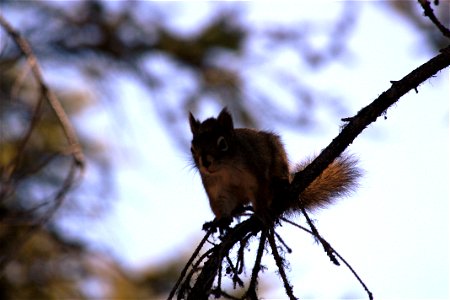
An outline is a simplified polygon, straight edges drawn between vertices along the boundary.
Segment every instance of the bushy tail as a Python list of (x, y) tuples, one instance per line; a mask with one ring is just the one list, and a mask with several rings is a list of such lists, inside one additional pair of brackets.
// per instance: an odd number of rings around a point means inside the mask
[[(310, 211), (319, 208), (323, 208), (330, 204), (332, 204), (336, 199), (347, 195), (358, 187), (358, 180), (362, 175), (362, 170), (357, 166), (359, 161), (353, 156), (345, 153), (334, 160), (335, 161), (326, 168), (300, 195), (299, 207), (293, 209), (294, 211), (298, 210), (301, 204), (306, 209)], [(310, 158), (296, 165), (293, 171), (295, 173), (302, 170), (311, 163), (314, 158)]]

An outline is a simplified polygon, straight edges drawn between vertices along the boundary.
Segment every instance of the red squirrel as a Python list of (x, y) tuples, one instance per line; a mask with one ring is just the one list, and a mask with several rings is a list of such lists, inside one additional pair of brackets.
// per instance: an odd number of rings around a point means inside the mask
[[(311, 159), (297, 165), (294, 169), (290, 171), (287, 155), (279, 136), (271, 132), (261, 131), (245, 128), (234, 128), (232, 117), (225, 107), (219, 114), (217, 118), (209, 118), (202, 122), (198, 121), (190, 112), (189, 117), (190, 128), (193, 135), (191, 150), (195, 165), (199, 172), (210, 203), (211, 208), (217, 220), (233, 217), (243, 206), (251, 203), (256, 214), (263, 220), (272, 216), (271, 208), (273, 204), (277, 184), (283, 182), (289, 185), (294, 173), (300, 171), (310, 163)], [(290, 205), (286, 211), (293, 212), (300, 211), (300, 201), (304, 208), (309, 211), (328, 205), (336, 198), (346, 194), (357, 186), (357, 179), (361, 176), (361, 172), (354, 157), (344, 153), (325, 169), (300, 195), (298, 203)], [(276, 201), (282, 201), (278, 197)]]

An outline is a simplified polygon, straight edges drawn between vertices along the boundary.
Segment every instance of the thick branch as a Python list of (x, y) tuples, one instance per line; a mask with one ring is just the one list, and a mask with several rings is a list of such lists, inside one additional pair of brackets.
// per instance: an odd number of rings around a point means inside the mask
[[(393, 82), (392, 86), (375, 100), (371, 104), (359, 111), (357, 115), (351, 118), (345, 119), (348, 123), (342, 130), (340, 134), (333, 140), (313, 162), (302, 171), (296, 174), (290, 188), (288, 196), (290, 201), (298, 201), (298, 196), (315, 178), (321, 174), (334, 159), (340, 155), (369, 124), (373, 122), (401, 97), (411, 90), (416, 90), (419, 85), (437, 73), (450, 65), (450, 46), (441, 51), (441, 53), (413, 71), (402, 79), (398, 81)], [(228, 253), (233, 247), (237, 243), (249, 235), (255, 235), (265, 227), (255, 215), (247, 220), (230, 229), (223, 238), (221, 244), (217, 245), (215, 251), (205, 263), (188, 299), (207, 299), (221, 262), (220, 253)]]
[(440, 51), (441, 53), (413, 71), (409, 74), (400, 80), (393, 82), (392, 86), (369, 105), (359, 111), (357, 115), (348, 119), (348, 124), (344, 127), (340, 133), (320, 154), (313, 162), (300, 172), (296, 173), (291, 186), (290, 201), (298, 201), (298, 195), (318, 176), (327, 168), (330, 163), (344, 151), (365, 128), (379, 117), (393, 104), (412, 89), (416, 90), (419, 85), (437, 73), (450, 65), (450, 46)]

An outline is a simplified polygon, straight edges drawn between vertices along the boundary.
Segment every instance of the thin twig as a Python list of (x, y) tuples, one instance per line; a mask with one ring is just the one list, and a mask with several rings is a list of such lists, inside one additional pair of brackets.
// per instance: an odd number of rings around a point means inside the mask
[(56, 211), (61, 205), (65, 196), (75, 182), (75, 179), (77, 166), (73, 163), (70, 168), (66, 178), (65, 179), (60, 190), (56, 194), (54, 198), (54, 206), (48, 211), (38, 220), (29, 226), (22, 236), (17, 239), (14, 244), (14, 247), (9, 247), (3, 254), (0, 258), (0, 278), (2, 274), (7, 263), (16, 255), (18, 251), (25, 243), (32, 234), (38, 229), (48, 222), (53, 215)]
[(61, 155), (61, 153), (59, 152), (54, 152), (49, 155), (40, 162), (37, 163), (34, 167), (20, 173), (18, 171), (15, 175), (14, 178), (17, 182), (35, 174), (41, 170), (50, 163)]
[(253, 216), (243, 222), (238, 224), (234, 227), (229, 229), (223, 237), (222, 242), (214, 248), (214, 251), (203, 266), (201, 272), (197, 278), (195, 283), (188, 298), (193, 300), (208, 299), (208, 291), (210, 291), (214, 279), (217, 274), (219, 259), (219, 251), (224, 251), (224, 253), (229, 253), (233, 247), (245, 237), (252, 235), (256, 235), (263, 227), (262, 222), (255, 216)]
[(233, 287), (236, 288), (236, 285), (238, 285), (241, 287), (245, 286), (244, 285), (243, 281), (240, 278), (238, 274), (240, 274), (236, 268), (228, 255), (226, 257), (230, 270), (230, 271), (232, 274)]
[(240, 274), (243, 272), (244, 266), (244, 252), (250, 239), (252, 236), (253, 235), (249, 234), (243, 238), (240, 242), (240, 246), (237, 252), (237, 258), (236, 269), (238, 270), (238, 274)]
[[(298, 197), (302, 191), (308, 187), (327, 167), (337, 157), (341, 154), (368, 125), (375, 121), (384, 114), (386, 110), (408, 92), (417, 87), (432, 76), (450, 65), (450, 47), (441, 50), (440, 54), (434, 57), (395, 83), (370, 104), (359, 111), (357, 115), (349, 119), (348, 124), (342, 128), (340, 133), (321, 153), (316, 159), (303, 170), (295, 174), (289, 193), (289, 201), (298, 201)], [(254, 235), (264, 229), (264, 225), (254, 216), (230, 229), (224, 237), (218, 247), (223, 247), (224, 251), (229, 251), (240, 241), (249, 234)], [(195, 283), (189, 298), (194, 299), (207, 299), (206, 291), (211, 290), (212, 281), (217, 273), (218, 266), (217, 255), (217, 250), (207, 259)]]
[(267, 237), (267, 232), (266, 230), (262, 230), (260, 238), (260, 241), (254, 266), (253, 268), (250, 282), (246, 295), (248, 298), (257, 299), (256, 291), (257, 285), (257, 281), (258, 275), (261, 269), (261, 262)]
[(273, 232), (275, 236), (280, 242), (286, 250), (288, 253), (292, 253), (292, 250), (286, 243), (278, 233), (274, 230)]
[(450, 30), (441, 23), (434, 13), (433, 9), (432, 9), (429, 1), (427, 0), (418, 0), (424, 11), (424, 15), (428, 17), (436, 26), (441, 32), (445, 37), (450, 38)]
[[(361, 284), (368, 295), (368, 296), (370, 300), (374, 299), (372, 294), (366, 285), (360, 277), (347, 261), (327, 242), (324, 238), (320, 237), (323, 243), (327, 244), (329, 248), (346, 266), (360, 283)], [(286, 218), (282, 217), (281, 219), (286, 222), (310, 234), (315, 237), (316, 237), (312, 231), (300, 225), (293, 222)]]
[[(56, 192), (51, 201), (53, 205), (45, 214), (36, 220), (30, 225), (22, 236), (17, 239), (13, 246), (10, 246), (4, 255), (0, 258), (0, 269), (2, 273), (5, 266), (24, 244), (29, 237), (37, 230), (50, 220), (50, 219), (60, 207), (66, 195), (76, 182), (77, 169), (83, 170), (84, 162), (83, 154), (80, 147), (75, 133), (67, 116), (52, 90), (45, 84), (38, 62), (28, 42), (0, 15), (0, 24), (11, 37), (27, 60), (27, 63), (33, 74), (36, 81), (40, 88), (37, 104), (34, 108), (32, 119), (28, 128), (18, 146), (17, 153), (6, 177), (7, 186), (13, 184), (13, 175), (16, 176), (17, 170), (21, 164), (24, 152), (33, 131), (41, 116), (45, 98), (54, 111), (65, 134), (73, 158), (68, 172), (61, 186)], [(0, 192), (0, 197), (4, 197), (7, 193), (6, 189)], [(14, 178), (16, 181), (19, 177)], [(13, 93), (18, 92), (13, 90)], [(41, 164), (40, 167), (45, 166)]]
[(73, 157), (77, 165), (83, 170), (85, 162), (83, 153), (76, 134), (71, 124), (69, 119), (62, 106), (55, 94), (47, 85), (44, 80), (38, 61), (26, 39), (25, 39), (5, 20), (1, 14), (0, 17), (0, 24), (16, 43), (25, 56), (35, 78), (40, 86), (42, 94), (44, 95), (58, 119), (66, 137), (69, 145), (69, 152)]
[(307, 213), (304, 207), (301, 207), (302, 212), (304, 215), (310, 228), (313, 235), (316, 239), (318, 241), (321, 243), (325, 251), (330, 259), (334, 264), (339, 266), (339, 262), (333, 254), (333, 250), (332, 252), (330, 248), (328, 243), (323, 243), (323, 239)]
[(196, 262), (192, 264), (192, 266), (190, 272), (186, 275), (184, 280), (179, 289), (178, 294), (178, 299), (186, 299), (182, 296), (184, 296), (185, 289), (189, 288), (190, 290), (190, 284), (191, 280), (195, 273), (199, 272), (201, 270), (200, 265), (204, 259), (211, 256), (214, 252), (215, 248), (212, 248), (208, 250), (198, 258)]
[(18, 98), (19, 93), (21, 89), (21, 86), (30, 72), (30, 67), (28, 64), (24, 66), (24, 68), (21, 73), (15, 81), (13, 85), (12, 86), (10, 94), (12, 99), (14, 100)]
[(41, 116), (43, 109), (44, 98), (41, 93), (34, 109), (33, 114), (28, 128), (22, 139), (20, 141), (17, 147), (17, 152), (12, 162), (12, 165), (8, 171), (7, 176), (5, 180), (8, 184), (11, 184), (13, 175), (17, 175), (16, 173), (21, 164), (26, 145), (27, 145), (34, 130)]
[(371, 292), (363, 281), (360, 277), (348, 262), (330, 245), (330, 247), (332, 250), (338, 257), (346, 266), (352, 273), (359, 282), (363, 287), (366, 292), (367, 293), (370, 300), (373, 300), (373, 296)]
[(185, 275), (188, 269), (191, 265), (194, 260), (211, 234), (213, 230), (208, 230), (207, 232), (194, 251), (190, 258), (181, 272), (179, 277), (175, 285), (172, 289), (168, 297), (168, 299), (172, 299), (174, 295)]
[(277, 247), (274, 236), (274, 230), (273, 228), (269, 231), (268, 238), (269, 244), (272, 250), (272, 254), (273, 256), (279, 271), (280, 276), (282, 279), (285, 290), (287, 295), (291, 300), (297, 299), (299, 299), (294, 296), (292, 288), (287, 278), (287, 276), (284, 269), (283, 259), (278, 252)]
[(217, 299), (219, 295), (220, 297), (220, 293), (222, 286), (222, 276), (223, 262), (224, 254), (221, 250), (219, 253), (219, 266), (217, 274), (217, 286), (215, 290), (217, 291), (216, 297)]

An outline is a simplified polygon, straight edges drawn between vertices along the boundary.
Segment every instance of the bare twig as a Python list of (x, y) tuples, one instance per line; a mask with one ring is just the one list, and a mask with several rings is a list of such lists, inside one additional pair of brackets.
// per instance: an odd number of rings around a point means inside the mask
[(10, 247), (4, 252), (0, 258), (0, 276), (6, 265), (14, 256), (17, 252), (34, 232), (50, 220), (50, 219), (56, 211), (61, 205), (65, 196), (75, 182), (76, 170), (77, 169), (76, 164), (72, 164), (68, 173), (60, 189), (54, 197), (54, 204), (52, 208), (48, 211), (38, 220), (32, 223), (20, 237), (14, 242), (14, 247)]
[(175, 285), (172, 289), (168, 297), (168, 299), (172, 299), (181, 282), (185, 275), (187, 271), (207, 240), (211, 234), (213, 230), (209, 230), (205, 235), (196, 248), (190, 258), (181, 272), (179, 277)]
[(38, 61), (26, 39), (25, 39), (5, 20), (1, 14), (0, 17), (0, 24), (16, 43), (25, 56), (33, 74), (40, 86), (42, 95), (44, 95), (57, 117), (68, 141), (69, 147), (68, 153), (72, 155), (77, 165), (83, 170), (85, 162), (83, 153), (76, 134), (72, 126), (68, 117), (55, 94), (47, 85), (44, 80)]
[(238, 275), (242, 273), (233, 265), (233, 263), (228, 255), (227, 254), (226, 258), (230, 269), (226, 271), (232, 273), (233, 288), (234, 287), (235, 289), (237, 284), (238, 285), (241, 287), (245, 286), (243, 282)]
[(450, 39), (450, 30), (441, 23), (434, 13), (433, 9), (432, 9), (429, 1), (427, 0), (418, 0), (424, 11), (424, 15), (428, 17), (436, 26), (441, 32), (444, 36)]
[(292, 253), (292, 250), (286, 243), (278, 233), (274, 230), (273, 232), (275, 236), (280, 242), (286, 250), (288, 253)]
[[(185, 293), (189, 293), (191, 289), (190, 283), (194, 275), (195, 274), (201, 271), (201, 267), (200, 266), (203, 261), (208, 258), (211, 257), (214, 252), (214, 248), (211, 248), (201, 255), (196, 262), (192, 264), (191, 271), (188, 273), (179, 290), (177, 299), (185, 299)], [(209, 289), (208, 292), (209, 294)]]
[[(410, 73), (400, 80), (394, 82), (391, 87), (370, 104), (359, 111), (357, 115), (346, 119), (347, 123), (342, 129), (340, 133), (322, 152), (316, 159), (304, 169), (295, 175), (288, 194), (287, 206), (281, 212), (281, 217), (293, 201), (298, 201), (299, 196), (328, 166), (331, 162), (341, 154), (368, 125), (377, 120), (378, 117), (383, 116), (386, 110), (408, 92), (417, 88), (423, 82), (450, 65), (450, 47), (446, 47), (439, 54)], [(253, 236), (266, 228), (255, 215), (229, 229), (222, 238), (222, 242), (217, 245), (205, 263), (187, 299), (207, 299), (220, 264), (220, 253), (228, 253), (235, 245), (247, 237)], [(307, 230), (321, 242), (325, 249), (341, 258), (333, 248), (317, 233)], [(365, 285), (345, 260), (341, 259), (349, 268), (368, 293), (370, 299), (372, 295)], [(273, 242), (271, 246), (275, 257), (278, 254), (272, 233)], [(309, 225), (313, 228), (311, 220)], [(277, 264), (282, 265), (278, 259)], [(280, 274), (285, 270), (281, 268)]]
[[(43, 109), (44, 98), (41, 93), (34, 109), (33, 114), (31, 121), (27, 130), (20, 142), (17, 149), (17, 152), (11, 166), (10, 166), (7, 174), (7, 178), (4, 179), (7, 185), (11, 185), (12, 174), (16, 175), (17, 170), (21, 164), (22, 158), (25, 151), (26, 145), (27, 145), (34, 130), (41, 116)], [(2, 197), (4, 191), (0, 191), (0, 200)]]
[[(5, 265), (12, 260), (18, 251), (35, 231), (48, 222), (61, 205), (66, 195), (75, 183), (78, 170), (83, 170), (84, 162), (83, 153), (71, 124), (61, 105), (53, 92), (45, 83), (37, 60), (27, 41), (0, 15), (0, 25), (6, 31), (16, 44), (26, 58), (28, 67), (31, 71), (40, 89), (30, 125), (20, 141), (16, 155), (3, 178), (5, 184), (3, 189), (0, 192), (0, 199), (5, 199), (18, 182), (26, 174), (18, 174), (17, 170), (21, 164), (26, 147), (29, 142), (34, 129), (39, 121), (43, 110), (44, 101), (47, 100), (50, 106), (53, 110), (65, 134), (73, 159), (66, 176), (51, 200), (46, 202), (45, 205), (51, 204), (50, 208), (41, 216), (36, 218), (27, 218), (29, 222), (26, 226), (26, 230), (22, 233), (15, 237), (15, 240), (10, 242), (0, 259), (0, 270), (3, 272)], [(54, 156), (51, 157), (42, 163), (38, 164), (37, 168), (30, 169), (27, 175), (31, 174), (39, 169), (44, 167)], [(12, 93), (18, 93), (18, 89), (22, 78), (20, 78), (15, 87), (13, 87)]]
[[(366, 285), (360, 277), (347, 261), (327, 242), (324, 238), (320, 237), (321, 241), (322, 244), (326, 244), (329, 249), (342, 261), (360, 283), (361, 284), (368, 295), (368, 296), (370, 300), (374, 299), (372, 294)], [(302, 230), (307, 232), (316, 238), (317, 237), (312, 230), (310, 230), (283, 217), (282, 216), (282, 220), (292, 225), (301, 229)]]
[(252, 235), (250, 234), (249, 234), (240, 241), (240, 246), (237, 252), (237, 256), (236, 269), (238, 270), (238, 274), (240, 274), (243, 272), (244, 266), (244, 251), (246, 248)]
[(333, 252), (330, 248), (328, 243), (323, 243), (323, 239), (319, 233), (315, 226), (311, 220), (304, 207), (301, 207), (302, 212), (305, 217), (313, 235), (322, 245), (325, 251), (330, 259), (335, 265), (339, 265), (339, 262), (333, 254)]
[(294, 296), (292, 288), (287, 278), (285, 271), (284, 263), (283, 262), (284, 258), (282, 258), (278, 252), (278, 251), (274, 236), (274, 229), (272, 228), (268, 234), (268, 238), (269, 244), (272, 250), (272, 256), (273, 256), (279, 271), (280, 276), (282, 279), (283, 283), (286, 293), (290, 300), (299, 299)]
[(258, 275), (261, 269), (261, 262), (267, 237), (267, 231), (263, 230), (261, 233), (259, 246), (258, 248), (254, 266), (252, 272), (250, 283), (246, 294), (246, 298), (255, 299), (257, 299), (256, 289), (257, 287), (257, 281)]
[(213, 252), (204, 265), (187, 299), (199, 300), (204, 299), (208, 299), (208, 293), (211, 289), (215, 277), (219, 268), (218, 264), (221, 263), (220, 256), (220, 252), (227, 253), (239, 242), (245, 237), (249, 235), (255, 235), (260, 231), (263, 226), (260, 220), (255, 216), (253, 216), (245, 221), (236, 225), (234, 228), (230, 228), (225, 235), (224, 235), (220, 244), (213, 248)]
[(308, 186), (341, 154), (368, 125), (376, 121), (378, 117), (382, 116), (386, 110), (403, 96), (411, 90), (415, 89), (421, 84), (432, 76), (450, 65), (450, 46), (441, 50), (441, 53), (431, 59), (395, 83), (370, 104), (359, 111), (354, 117), (350, 118), (348, 123), (342, 129), (338, 136), (303, 170), (295, 174), (291, 187), (290, 196), (290, 201), (298, 201), (298, 195)]

